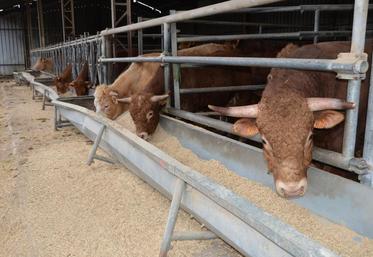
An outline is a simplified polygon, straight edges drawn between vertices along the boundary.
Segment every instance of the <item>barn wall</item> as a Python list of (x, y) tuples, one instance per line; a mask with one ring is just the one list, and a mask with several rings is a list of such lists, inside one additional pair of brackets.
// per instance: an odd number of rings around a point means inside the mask
[(11, 75), (13, 71), (25, 70), (25, 63), (24, 34), (22, 20), (23, 22), (22, 16), (18, 13), (15, 13), (4, 16), (0, 16), (0, 76), (5, 75)]

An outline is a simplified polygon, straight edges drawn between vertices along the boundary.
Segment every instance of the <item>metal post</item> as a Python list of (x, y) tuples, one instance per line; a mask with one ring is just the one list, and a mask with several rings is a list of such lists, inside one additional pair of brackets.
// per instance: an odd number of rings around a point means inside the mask
[(37, 13), (38, 21), (39, 39), (39, 43), (40, 47), (44, 47), (45, 45), (44, 27), (43, 13), (42, 0), (38, 0), (37, 3)]
[[(138, 55), (142, 55), (143, 53), (143, 31), (144, 30), (140, 29), (138, 31)], [(137, 20), (137, 22), (142, 22), (142, 17), (138, 17)]]
[(45, 105), (46, 101), (46, 92), (47, 94), (46, 90), (44, 90), (42, 98), (42, 110), (45, 110), (45, 107), (46, 103)]
[(364, 144), (363, 159), (365, 159), (371, 167), (370, 168), (370, 172), (367, 174), (361, 176), (361, 181), (362, 183), (370, 186), (373, 187), (373, 66), (373, 54), (372, 57), (370, 80), (369, 93), (368, 101), (368, 105), (365, 131)]
[(179, 178), (176, 182), (176, 183), (170, 208), (168, 218), (164, 235), (160, 250), (160, 257), (166, 257), (171, 243), (172, 236), (175, 226), (179, 209), (182, 197), (186, 186), (184, 181), (180, 179)]
[[(132, 17), (131, 4), (131, 0), (127, 0), (126, 2), (127, 10), (127, 25), (133, 24), (132, 23)], [(128, 56), (133, 56), (132, 36), (132, 31), (128, 31), (127, 35), (128, 47)]]
[(114, 164), (115, 162), (106, 157), (102, 156), (96, 154), (97, 149), (102, 138), (106, 125), (102, 125), (97, 135), (91, 150), (88, 157), (87, 164), (87, 165), (91, 165), (93, 163), (94, 159), (96, 159), (107, 162), (107, 163)]
[(74, 1), (72, 0), (61, 0), (61, 12), (62, 22), (63, 36), (63, 40), (64, 42), (68, 40), (68, 37), (75, 37), (75, 26), (74, 7)]
[[(176, 109), (180, 109), (181, 104), (180, 101), (180, 90), (181, 72), (180, 65), (178, 64), (174, 64), (172, 65), (173, 77), (174, 97), (174, 105)], [(172, 22), (170, 30), (171, 36), (171, 46), (172, 56), (177, 56), (177, 24)], [(176, 12), (175, 10), (171, 10), (169, 14), (175, 14)]]
[(314, 33), (315, 31), (314, 39), (314, 43), (315, 45), (318, 41), (318, 34), (315, 34), (319, 32), (320, 20), (320, 11), (318, 8), (316, 11), (315, 9), (314, 16)]
[[(166, 23), (164, 23), (163, 26), (163, 50), (163, 54), (164, 56), (168, 56), (170, 52), (170, 24)], [(164, 66), (164, 79), (165, 89), (165, 93), (168, 93), (170, 90), (170, 65), (167, 63), (165, 63)], [(168, 106), (170, 106), (170, 101), (168, 98), (167, 105)]]
[[(356, 138), (357, 127), (359, 106), (360, 92), (361, 81), (360, 79), (348, 80), (347, 101), (354, 102), (356, 106), (355, 109), (347, 110), (346, 115), (344, 131), (343, 150), (343, 155), (349, 157), (354, 157)], [(364, 51), (365, 39), (367, 20), (368, 6), (369, 0), (356, 0), (355, 2), (354, 15), (352, 37), (351, 46), (351, 53), (358, 55), (362, 55)]]

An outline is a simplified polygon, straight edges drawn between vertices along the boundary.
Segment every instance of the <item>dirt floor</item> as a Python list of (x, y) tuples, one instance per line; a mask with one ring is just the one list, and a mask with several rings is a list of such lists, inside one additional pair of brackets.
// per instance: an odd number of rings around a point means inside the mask
[[(55, 132), (53, 128), (53, 107), (47, 107), (46, 111), (41, 111), (41, 102), (31, 101), (31, 90), (24, 86), (17, 86), (13, 81), (1, 80), (0, 85), (0, 257), (86, 256), (92, 257), (97, 256), (126, 256), (130, 257), (143, 256), (158, 256), (159, 249), (168, 212), (170, 202), (151, 187), (124, 168), (97, 161), (89, 167), (85, 163), (92, 143), (74, 128), (68, 127)], [(231, 256), (241, 256), (221, 240), (210, 240), (212, 241), (174, 242), (168, 256), (200, 256), (204, 257)], [(181, 211), (176, 226), (177, 231), (201, 230), (200, 224)]]

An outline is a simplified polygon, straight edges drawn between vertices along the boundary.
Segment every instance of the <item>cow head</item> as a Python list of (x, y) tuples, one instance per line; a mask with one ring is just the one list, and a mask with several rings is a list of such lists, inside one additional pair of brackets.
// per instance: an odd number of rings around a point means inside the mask
[(62, 94), (66, 93), (66, 92), (68, 89), (68, 85), (60, 76), (56, 76), (54, 79), (54, 83), (53, 81), (54, 86), (56, 86), (57, 92), (58, 94)]
[(126, 104), (118, 102), (118, 93), (114, 90), (112, 90), (109, 86), (105, 85), (99, 85), (98, 87), (97, 85), (94, 95), (94, 99), (95, 97), (94, 103), (96, 110), (97, 113), (101, 113), (105, 115), (107, 117), (113, 120), (115, 119), (121, 114), (125, 111)]
[(118, 99), (119, 102), (128, 103), (129, 107), (130, 114), (134, 122), (136, 129), (136, 134), (145, 140), (149, 139), (156, 129), (159, 121), (160, 113), (161, 108), (166, 104), (166, 100), (169, 95), (156, 95), (149, 93), (138, 93), (126, 98)]
[(40, 57), (32, 68), (32, 70), (37, 71), (47, 71), (51, 72), (53, 68), (53, 62), (52, 60), (48, 58)]
[(337, 99), (329, 98), (303, 98), (289, 92), (285, 100), (274, 97), (263, 97), (259, 104), (235, 107), (223, 107), (209, 106), (209, 108), (225, 115), (240, 118), (232, 127), (233, 132), (242, 136), (249, 137), (259, 133), (261, 134), (263, 145), (264, 155), (267, 162), (269, 171), (273, 174), (276, 190), (279, 195), (283, 197), (288, 197), (301, 196), (306, 192), (307, 186), (307, 169), (312, 159), (312, 153), (313, 141), (312, 136), (313, 128), (324, 129), (332, 128), (344, 120), (344, 115), (332, 109), (347, 109), (354, 108), (354, 104)]
[(88, 93), (89, 87), (91, 86), (91, 82), (89, 81), (77, 80), (72, 82), (71, 82), (68, 84), (69, 88), (74, 88), (76, 92), (77, 96), (87, 95)]

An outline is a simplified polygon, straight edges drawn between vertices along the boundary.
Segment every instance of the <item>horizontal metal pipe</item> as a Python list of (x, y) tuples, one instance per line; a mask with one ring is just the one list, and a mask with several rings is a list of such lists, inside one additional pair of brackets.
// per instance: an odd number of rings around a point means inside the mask
[[(235, 135), (242, 136), (236, 133), (232, 129), (232, 124), (230, 123), (218, 120), (204, 116), (189, 112), (172, 108), (167, 108), (166, 111), (167, 113), (181, 118), (190, 121), (215, 129), (228, 133)], [(351, 171), (350, 163), (351, 159), (350, 157), (345, 157), (340, 153), (315, 147), (313, 149), (313, 159), (320, 162), (324, 163), (346, 170)], [(257, 142), (261, 142), (261, 138), (259, 134), (258, 134), (253, 137), (245, 137), (251, 140)]]
[(186, 63), (212, 65), (243, 66), (249, 66), (277, 68), (283, 68), (307, 70), (329, 71), (342, 72), (365, 73), (368, 67), (367, 61), (359, 61), (355, 63), (339, 63), (332, 59), (309, 59), (287, 58), (268, 58), (246, 57), (189, 57), (179, 56), (175, 57), (171, 56), (161, 56), (157, 57), (135, 57), (113, 58), (100, 58), (99, 62), (105, 63), (110, 62), (150, 62), (173, 63), (179, 64)]
[[(267, 7), (247, 8), (243, 9), (233, 12), (246, 13), (270, 13), (281, 12), (306, 11), (313, 11), (317, 10), (326, 11), (345, 11), (352, 10), (354, 9), (354, 5), (350, 4), (337, 4), (339, 5), (333, 4), (335, 5), (311, 5), (289, 6)], [(373, 8), (373, 5), (369, 5), (369, 9)]]
[[(229, 21), (209, 20), (186, 20), (181, 22), (182, 23), (202, 24), (220, 25), (235, 26), (253, 26), (258, 27), (256, 26), (271, 27), (308, 27), (306, 26), (294, 24), (273, 24), (267, 23), (247, 22), (239, 22)], [(179, 35), (182, 36), (184, 35)]]
[(179, 37), (177, 42), (195, 42), (218, 41), (235, 40), (252, 39), (288, 39), (309, 38), (313, 38), (314, 36), (323, 37), (346, 36), (351, 35), (352, 31), (317, 31), (319, 32), (311, 31), (300, 31), (298, 32), (272, 33), (252, 34), (248, 34), (226, 35), (209, 35), (205, 36), (185, 37)]
[(171, 240), (176, 241), (195, 240), (209, 240), (218, 238), (217, 235), (210, 231), (188, 231), (186, 232), (174, 232)]
[(195, 93), (217, 92), (237, 91), (256, 90), (264, 89), (265, 87), (265, 85), (241, 85), (241, 86), (221, 87), (214, 87), (194, 88), (188, 88), (180, 89), (180, 93), (182, 94)]
[[(239, 134), (235, 133), (232, 129), (232, 124), (227, 122), (225, 122), (211, 118), (185, 111), (173, 108), (165, 108), (167, 113), (184, 119), (190, 121), (206, 126), (212, 128), (231, 134), (240, 136)], [(249, 139), (257, 142), (261, 142), (261, 138), (259, 135), (255, 135), (257, 136), (251, 137)]]
[(239, 9), (249, 7), (268, 4), (278, 2), (281, 0), (231, 0), (220, 3), (198, 8), (187, 11), (182, 12), (153, 19), (129, 25), (116, 28), (108, 29), (101, 31), (102, 36), (109, 35), (151, 27), (157, 26), (161, 25), (165, 23), (172, 23), (190, 19), (193, 19), (213, 15), (228, 12)]

